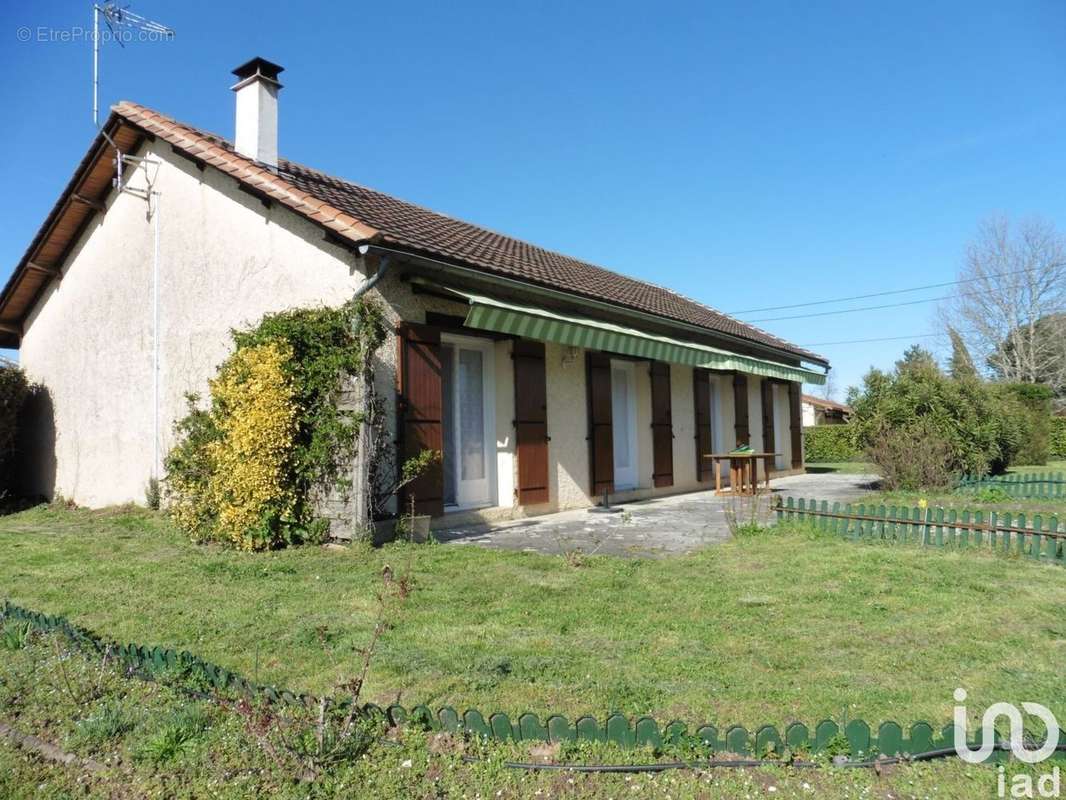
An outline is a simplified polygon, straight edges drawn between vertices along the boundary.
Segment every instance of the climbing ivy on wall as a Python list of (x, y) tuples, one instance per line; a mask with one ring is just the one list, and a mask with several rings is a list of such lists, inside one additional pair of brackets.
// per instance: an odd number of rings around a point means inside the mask
[(179, 441), (166, 458), (167, 510), (180, 528), (197, 541), (224, 541), (245, 549), (266, 549), (297, 542), (322, 540), (329, 524), (315, 515), (315, 500), (331, 489), (350, 490), (343, 468), (354, 456), (362, 414), (338, 404), (338, 394), (351, 378), (372, 375), (372, 358), (384, 340), (385, 330), (379, 308), (364, 300), (336, 308), (300, 309), (267, 315), (253, 328), (232, 332), (235, 349), (210, 383), (211, 401), (204, 409), (196, 396), (189, 396), (189, 413), (175, 425)]

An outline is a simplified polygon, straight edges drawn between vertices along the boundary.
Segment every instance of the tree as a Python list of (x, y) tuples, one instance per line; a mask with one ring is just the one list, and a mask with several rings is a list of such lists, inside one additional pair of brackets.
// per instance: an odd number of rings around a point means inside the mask
[(1013, 225), (1004, 217), (982, 222), (975, 238), (967, 248), (963, 267), (958, 274), (959, 283), (950, 299), (941, 309), (942, 325), (950, 333), (953, 327), (978, 364), (986, 365), (988, 374), (1007, 381), (1030, 383), (1047, 383), (1057, 394), (1066, 390), (1066, 360), (1063, 356), (1061, 342), (1066, 326), (1066, 240), (1050, 223), (1034, 218)]
[(825, 382), (822, 388), (822, 395), (825, 400), (834, 402), (836, 393), (836, 385), (835, 374), (833, 370), (829, 369), (826, 374)]
[(939, 369), (932, 353), (919, 345), (915, 344), (905, 350), (902, 358), (895, 363), (897, 371), (902, 372), (906, 370), (917, 370), (927, 372), (939, 372)]
[[(1045, 355), (1037, 366), (1034, 383), (1046, 385), (1053, 395), (1066, 397), (1066, 312), (1040, 317), (1032, 327), (1032, 336), (1036, 350)], [(997, 378), (1009, 380), (1009, 375), (999, 368), (1000, 364), (1011, 363), (1017, 359), (1014, 350), (1018, 341), (1027, 341), (1024, 331), (1001, 342), (991, 369)]]
[(949, 325), (948, 332), (952, 347), (952, 353), (949, 363), (949, 370), (951, 377), (957, 380), (966, 380), (978, 378), (978, 373), (965, 342), (957, 330)]

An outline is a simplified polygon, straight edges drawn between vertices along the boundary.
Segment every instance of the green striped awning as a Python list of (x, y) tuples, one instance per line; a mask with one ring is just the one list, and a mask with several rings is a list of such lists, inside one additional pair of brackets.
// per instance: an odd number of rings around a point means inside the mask
[(521, 306), (448, 288), (469, 300), (470, 308), (465, 321), (465, 327), (491, 331), (593, 350), (602, 350), (636, 357), (720, 370), (735, 371), (790, 381), (823, 384), (826, 376), (820, 371), (737, 354), (709, 346), (676, 340), (603, 321), (566, 315), (534, 307)]

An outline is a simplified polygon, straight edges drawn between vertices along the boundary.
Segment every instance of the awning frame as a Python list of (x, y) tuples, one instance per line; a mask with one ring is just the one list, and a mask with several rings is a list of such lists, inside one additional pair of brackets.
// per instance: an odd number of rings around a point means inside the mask
[(824, 385), (826, 374), (801, 366), (784, 364), (705, 345), (683, 341), (600, 320), (575, 316), (532, 306), (521, 305), (449, 287), (439, 287), (461, 299), (465, 299), (470, 307), (464, 322), (465, 327), (588, 349), (612, 352), (635, 357), (723, 371), (740, 372), (782, 380)]

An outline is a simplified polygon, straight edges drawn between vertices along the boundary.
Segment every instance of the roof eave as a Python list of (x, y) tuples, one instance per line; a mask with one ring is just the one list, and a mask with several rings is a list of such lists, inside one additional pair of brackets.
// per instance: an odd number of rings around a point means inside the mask
[(813, 358), (809, 355), (781, 348), (692, 324), (661, 315), (651, 313), (584, 295), (577, 291), (563, 292), (553, 287), (539, 284), (530, 280), (521, 280), (486, 271), (482, 265), (442, 258), (430, 251), (426, 251), (397, 242), (386, 234), (381, 236), (378, 243), (372, 243), (372, 247), (447, 268), (461, 274), (466, 270), (489, 283), (493, 283), (512, 288), (520, 287), (532, 292), (570, 301), (576, 296), (580, 297), (582, 306), (599, 307), (639, 321), (651, 321), (690, 336), (694, 335), (704, 338), (714, 338), (739, 343), (779, 358), (804, 361), (827, 369), (830, 363), (822, 357)]

